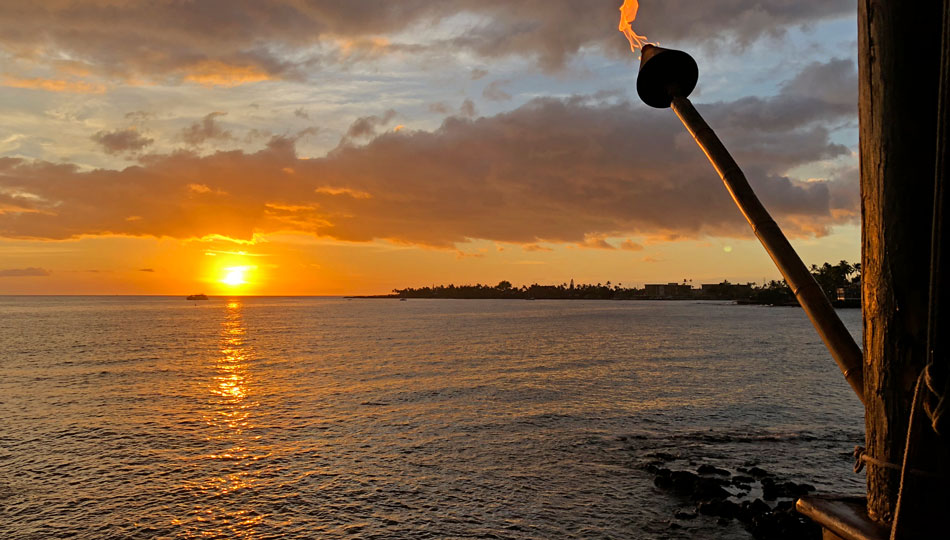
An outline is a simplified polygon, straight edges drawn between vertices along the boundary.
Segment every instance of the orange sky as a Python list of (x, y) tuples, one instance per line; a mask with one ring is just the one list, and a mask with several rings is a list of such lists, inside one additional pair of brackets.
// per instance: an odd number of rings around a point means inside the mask
[[(776, 279), (778, 275), (710, 167), (671, 112), (651, 110), (639, 102), (634, 91), (636, 58), (617, 29), (618, 1), (553, 0), (534, 10), (532, 3), (454, 0), (363, 10), (356, 3), (272, 1), (181, 3), (147, 2), (10, 2), (0, 5), (0, 273), (0, 294), (377, 294), (399, 287), (447, 283), (607, 282), (641, 286), (647, 282)], [(853, 5), (804, 0), (793, 9), (782, 2), (737, 2), (715, 9), (703, 3), (689, 13), (672, 13), (664, 2), (640, 2), (636, 29), (653, 39), (690, 49), (701, 64), (701, 78), (694, 100), (742, 165), (758, 193), (809, 264), (859, 258)]]

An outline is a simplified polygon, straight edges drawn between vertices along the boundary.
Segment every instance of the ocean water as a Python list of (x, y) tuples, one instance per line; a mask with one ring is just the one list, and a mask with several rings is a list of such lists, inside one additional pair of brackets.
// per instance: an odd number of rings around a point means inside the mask
[[(851, 472), (850, 450), (863, 441), (863, 411), (800, 309), (687, 302), (318, 299), (314, 298), (216, 298), (200, 303), (165, 297), (0, 297), (0, 539), (84, 538), (750, 538), (739, 524), (721, 526), (703, 516), (671, 527), (675, 511), (690, 505), (656, 488), (642, 464), (660, 452), (677, 457), (669, 466), (688, 469), (704, 462), (731, 469), (753, 463), (793, 481), (805, 481), (825, 492), (862, 493), (864, 477)], [(860, 338), (860, 310), (839, 312), (854, 336)]]

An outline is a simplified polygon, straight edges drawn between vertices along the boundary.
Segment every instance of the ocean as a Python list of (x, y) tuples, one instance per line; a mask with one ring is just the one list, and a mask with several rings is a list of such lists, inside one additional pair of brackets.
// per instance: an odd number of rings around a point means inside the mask
[[(253, 539), (328, 538), (751, 538), (741, 524), (702, 516), (680, 521), (673, 515), (694, 505), (656, 487), (644, 464), (662, 458), (667, 468), (692, 470), (705, 463), (732, 470), (755, 465), (787, 480), (812, 484), (821, 492), (863, 494), (864, 476), (852, 473), (850, 451), (864, 440), (863, 410), (801, 310), (709, 302), (341, 299), (325, 298), (214, 297), (203, 303), (168, 297), (0, 297), (0, 538), (230, 538)], [(860, 344), (861, 310), (841, 310), (840, 315)]]

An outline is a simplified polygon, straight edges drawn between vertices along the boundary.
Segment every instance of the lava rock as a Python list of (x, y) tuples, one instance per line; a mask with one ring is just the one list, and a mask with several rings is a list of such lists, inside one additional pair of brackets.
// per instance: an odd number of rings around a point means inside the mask
[(664, 468), (657, 471), (656, 475), (654, 479), (654, 485), (662, 489), (669, 489), (673, 487), (672, 478), (672, 470)]
[(736, 519), (741, 513), (741, 507), (737, 504), (728, 500), (714, 500), (701, 503), (698, 507), (698, 512), (704, 515), (715, 516), (729, 520)]
[(755, 481), (753, 477), (741, 475), (738, 475), (734, 477), (733, 476), (732, 481), (733, 485), (746, 484), (750, 484)]
[(724, 476), (731, 476), (731, 473), (727, 470), (720, 468), (707, 464), (703, 464), (698, 467), (697, 472), (700, 474), (708, 474)]
[(682, 520), (691, 520), (696, 518), (698, 514), (682, 511), (675, 513), (674, 518)]
[(816, 539), (821, 538), (821, 530), (820, 526), (793, 512), (774, 512), (757, 516), (751, 527), (751, 531), (755, 539), (784, 540)]
[(766, 500), (774, 500), (777, 498), (791, 498), (795, 499), (805, 495), (811, 491), (814, 491), (815, 487), (808, 484), (797, 484), (793, 482), (784, 482), (782, 483), (776, 482), (770, 478), (762, 479), (763, 495)]
[(720, 482), (715, 479), (698, 477), (693, 489), (692, 496), (694, 500), (700, 500), (704, 501), (715, 500), (720, 500), (728, 498), (731, 494), (723, 488)]
[(796, 503), (794, 500), (784, 500), (786, 501), (781, 501), (777, 503), (775, 507), (775, 511), (780, 512), (788, 512), (792, 511), (795, 507)]
[(756, 478), (762, 478), (767, 477), (772, 475), (767, 471), (758, 467), (751, 467), (746, 471), (750, 475)]
[(671, 475), (672, 485), (673, 490), (680, 494), (685, 495), (693, 493), (696, 487), (699, 477), (695, 474), (688, 471), (673, 471)]
[(772, 511), (771, 507), (761, 499), (758, 498), (750, 503), (749, 508), (752, 513), (756, 515), (760, 515), (768, 513)]

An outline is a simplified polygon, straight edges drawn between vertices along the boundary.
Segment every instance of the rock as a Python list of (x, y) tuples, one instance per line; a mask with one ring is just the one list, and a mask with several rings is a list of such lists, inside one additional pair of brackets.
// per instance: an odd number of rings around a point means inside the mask
[(703, 515), (714, 516), (718, 515), (720, 504), (721, 506), (721, 501), (709, 501), (700, 503), (697, 508), (698, 513)]
[(720, 511), (720, 516), (731, 520), (736, 519), (740, 516), (742, 508), (736, 503), (728, 500), (724, 500), (722, 504)]
[(721, 483), (717, 479), (697, 477), (692, 494), (694, 500), (708, 501), (709, 500), (719, 500), (728, 498), (731, 494), (722, 487)]
[(712, 465), (707, 464), (703, 464), (698, 467), (697, 472), (700, 474), (708, 474), (724, 476), (731, 476), (731, 473), (727, 470), (716, 467)]
[(697, 514), (688, 512), (680, 511), (675, 514), (674, 516), (676, 519), (687, 520), (695, 519), (697, 516)]
[(781, 501), (777, 503), (774, 510), (777, 512), (790, 512), (794, 509), (796, 504), (794, 500), (784, 500), (786, 501)]
[(715, 501), (701, 502), (697, 509), (700, 514), (719, 517), (728, 520), (736, 519), (740, 515), (742, 511), (741, 507), (737, 504), (728, 500), (713, 500)]
[(686, 495), (692, 493), (695, 489), (699, 477), (695, 474), (688, 471), (673, 471), (671, 474), (672, 486), (673, 490), (680, 494)]
[(816, 524), (797, 514), (788, 512), (775, 512), (758, 516), (752, 525), (751, 531), (755, 539), (783, 540), (821, 538), (821, 528)]
[(763, 498), (767, 501), (773, 501), (781, 495), (781, 488), (774, 481), (769, 478), (762, 479), (762, 484)]
[(749, 508), (752, 513), (758, 515), (769, 513), (771, 512), (771, 507), (766, 503), (760, 499), (755, 499), (752, 503), (751, 501)]
[(654, 479), (654, 485), (662, 489), (673, 489), (673, 483), (672, 476), (673, 472), (669, 469), (665, 468), (662, 468), (658, 470)]
[(771, 474), (763, 469), (756, 467), (751, 467), (746, 471), (748, 474), (756, 478), (761, 478), (771, 476)]
[(762, 479), (763, 495), (766, 500), (774, 500), (777, 498), (790, 498), (795, 499), (805, 495), (810, 491), (812, 491), (816, 488), (808, 484), (796, 484), (793, 482), (787, 482), (779, 483), (769, 478)]
[(741, 475), (738, 475), (734, 477), (733, 476), (732, 481), (733, 485), (744, 484), (750, 484), (755, 481), (753, 477)]

